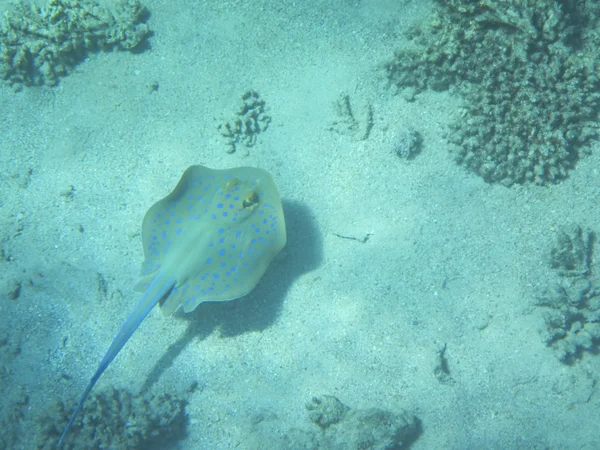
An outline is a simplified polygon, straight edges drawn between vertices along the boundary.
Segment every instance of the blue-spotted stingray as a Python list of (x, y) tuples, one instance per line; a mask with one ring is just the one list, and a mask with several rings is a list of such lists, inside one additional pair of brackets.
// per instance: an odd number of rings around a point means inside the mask
[(247, 295), (257, 284), (272, 260), (286, 244), (286, 232), (283, 212), (278, 190), (270, 174), (263, 169), (243, 167), (226, 170), (215, 170), (200, 166), (192, 166), (185, 171), (176, 187), (168, 196), (154, 204), (145, 215), (142, 226), (142, 238), (145, 256), (136, 290), (144, 291), (141, 298), (120, 329), (85, 389), (58, 442), (61, 446), (92, 388), (156, 303), (166, 316), (180, 307), (186, 312), (192, 311), (203, 301), (227, 301)]

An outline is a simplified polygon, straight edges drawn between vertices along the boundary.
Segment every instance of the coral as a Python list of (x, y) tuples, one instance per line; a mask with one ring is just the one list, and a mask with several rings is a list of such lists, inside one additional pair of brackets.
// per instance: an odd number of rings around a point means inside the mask
[(595, 236), (593, 232), (589, 230), (584, 230), (579, 226), (573, 226), (564, 230), (558, 230), (557, 235), (557, 245), (551, 250), (550, 257), (550, 264), (552, 268), (557, 270), (559, 275), (568, 277), (577, 276), (586, 276), (589, 274), (591, 257)]
[(149, 29), (145, 23), (148, 13), (138, 0), (121, 0), (115, 5), (113, 13), (91, 0), (51, 0), (43, 9), (32, 4), (18, 3), (6, 14), (0, 26), (0, 77), (16, 89), (26, 86), (37, 85), (56, 85), (60, 77), (64, 76), (90, 52), (113, 49), (132, 50), (139, 46), (149, 35)]
[[(95, 448), (104, 448), (114, 450), (164, 448), (165, 443), (181, 438), (184, 434), (187, 423), (184, 400), (169, 395), (153, 396), (135, 396), (124, 390), (110, 389), (90, 396), (83, 409), (82, 419), (75, 422), (67, 437), (63, 448), (68, 449)], [(53, 411), (41, 419), (40, 426), (41, 430), (37, 438), (37, 449), (54, 449), (70, 415), (70, 409), (60, 402)]]
[(322, 428), (326, 428), (333, 424), (341, 421), (349, 408), (335, 397), (328, 395), (321, 395), (323, 396), (313, 398), (311, 402), (306, 404), (306, 407), (310, 420)]
[[(0, 407), (0, 449), (9, 449), (24, 448), (19, 446), (21, 443), (19, 437), (26, 427), (26, 419), (29, 415), (28, 413), (31, 409), (31, 404), (29, 395), (25, 393), (23, 386), (11, 387), (11, 395), (3, 396), (3, 401)], [(3, 365), (1, 370), (6, 370)]]
[(410, 128), (402, 128), (396, 132), (392, 138), (392, 144), (394, 152), (402, 159), (412, 159), (422, 150), (422, 137), (420, 133)]
[(321, 448), (332, 450), (358, 449), (379, 450), (397, 450), (405, 448), (417, 437), (419, 430), (419, 424), (413, 415), (405, 412), (395, 413), (376, 408), (361, 410), (351, 410), (346, 418), (341, 424), (332, 426), (321, 442)]
[(562, 362), (571, 363), (584, 351), (595, 352), (600, 339), (600, 285), (595, 279), (590, 263), (595, 239), (593, 232), (574, 225), (568, 232), (560, 231), (557, 236), (557, 244), (551, 251), (550, 266), (557, 271), (559, 281), (549, 286), (537, 300), (537, 305), (544, 309), (545, 330), (541, 330), (544, 341), (555, 350), (557, 356)]
[(328, 129), (339, 134), (352, 136), (357, 140), (366, 140), (369, 136), (373, 126), (373, 109), (371, 104), (366, 101), (352, 101), (350, 97), (347, 93), (341, 93), (332, 104), (334, 112), (334, 119), (330, 121)]
[(384, 66), (385, 75), (392, 86), (404, 90), (408, 100), (427, 87), (436, 90), (454, 89), (462, 95), (466, 105), (460, 120), (455, 123), (448, 137), (451, 143), (457, 144), (456, 161), (489, 181), (508, 185), (531, 182), (539, 184), (555, 183), (566, 177), (587, 149), (591, 140), (598, 136), (595, 124), (600, 112), (600, 56), (597, 51), (600, 38), (595, 31), (600, 22), (600, 8), (593, 2), (542, 0), (438, 0), (442, 7), (440, 12), (434, 13), (428, 26), (411, 31), (415, 48), (396, 52), (395, 57)]
[(305, 405), (309, 419), (320, 428), (305, 429), (296, 428), (281, 430), (276, 413), (258, 414), (253, 419), (254, 428), (249, 437), (246, 448), (264, 448), (264, 443), (269, 441), (269, 448), (284, 450), (317, 450), (321, 449), (334, 450), (397, 450), (408, 448), (418, 437), (421, 431), (420, 420), (407, 411), (392, 412), (377, 408), (355, 410), (348, 407), (335, 397), (330, 395), (319, 395)]
[(265, 102), (256, 91), (250, 90), (243, 94), (241, 99), (242, 103), (236, 115), (230, 121), (224, 121), (219, 125), (217, 129), (227, 146), (227, 153), (234, 153), (239, 145), (243, 145), (246, 147), (251, 147), (255, 145), (257, 141), (258, 135), (266, 130), (271, 120), (270, 116), (265, 113), (266, 109)]
[(388, 450), (404, 448), (419, 435), (419, 421), (411, 414), (404, 411), (396, 413), (376, 408), (357, 410), (350, 409), (334, 396), (324, 395), (313, 398), (312, 402), (306, 405), (310, 419), (325, 431), (318, 448), (325, 448), (330, 450), (357, 449)]

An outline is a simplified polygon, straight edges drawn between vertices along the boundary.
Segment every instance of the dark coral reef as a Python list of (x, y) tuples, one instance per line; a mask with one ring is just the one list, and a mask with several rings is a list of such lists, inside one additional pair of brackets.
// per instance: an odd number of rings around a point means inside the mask
[(33, 4), (17, 3), (8, 11), (0, 24), (0, 77), (16, 89), (33, 85), (54, 85), (88, 54), (95, 51), (116, 49), (125, 50), (133, 50), (145, 41), (150, 32), (145, 22), (148, 17), (148, 11), (136, 0), (118, 0), (110, 10), (101, 6), (92, 0), (50, 0), (46, 6), (41, 8)]
[(569, 0), (438, 0), (440, 7), (426, 25), (411, 31), (413, 47), (397, 51), (394, 58), (385, 64), (385, 73), (390, 84), (404, 91), (409, 99), (424, 89), (444, 90), (451, 89), (460, 93), (464, 99), (464, 110), (449, 134), (449, 140), (458, 146), (455, 160), (489, 181), (507, 185), (532, 182), (540, 184), (554, 183), (565, 178), (598, 134), (596, 122), (600, 108), (600, 54), (597, 50), (600, 45), (600, 6), (597, 2)]

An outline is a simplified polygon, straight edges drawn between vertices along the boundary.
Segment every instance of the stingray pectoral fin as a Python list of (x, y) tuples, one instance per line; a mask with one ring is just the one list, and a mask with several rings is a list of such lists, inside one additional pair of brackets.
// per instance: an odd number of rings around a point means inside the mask
[(95, 373), (91, 379), (83, 393), (64, 430), (57, 444), (57, 448), (60, 448), (76, 417), (81, 409), (87, 397), (101, 376), (138, 327), (142, 321), (159, 301), (170, 292), (175, 283), (175, 279), (167, 279), (159, 275), (151, 283), (132, 312), (125, 321), (110, 346)]

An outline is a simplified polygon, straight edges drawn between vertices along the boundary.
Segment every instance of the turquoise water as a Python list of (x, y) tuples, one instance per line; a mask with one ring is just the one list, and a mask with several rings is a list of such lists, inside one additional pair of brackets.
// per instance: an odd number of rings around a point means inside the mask
[[(565, 364), (544, 341), (546, 309), (537, 305), (547, 288), (566, 282), (548, 262), (560, 229), (571, 223), (598, 232), (598, 151), (581, 158), (565, 180), (550, 185), (489, 183), (453, 161), (450, 125), (461, 119), (465, 100), (456, 90), (425, 90), (413, 100), (390, 92), (381, 68), (405, 44), (405, 30), (431, 20), (432, 3), (412, 1), (190, 1), (144, 1), (151, 14), (147, 21), (152, 34), (141, 51), (92, 52), (54, 86), (25, 86), (18, 92), (4, 84), (0, 89), (0, 309), (0, 449), (52, 448), (79, 396), (140, 294), (134, 291), (143, 257), (140, 226), (148, 208), (171, 191), (186, 168), (197, 163), (218, 169), (250, 165), (267, 169), (276, 181), (284, 204), (289, 242), (250, 296), (230, 302), (201, 304), (193, 313), (164, 317), (152, 311), (95, 387), (98, 393), (121, 392), (114, 405), (124, 404), (127, 393), (146, 399), (167, 394), (186, 402), (186, 427), (168, 438), (172, 449), (207, 449), (311, 448), (352, 448), (354, 438), (346, 433), (355, 412), (375, 408), (418, 419), (420, 426), (410, 449), (599, 448), (597, 384), (600, 362), (594, 345)], [(306, 403), (321, 395), (333, 395), (354, 411), (322, 432)], [(398, 156), (398, 136), (408, 128), (422, 135), (422, 150), (409, 160)], [(136, 426), (126, 414), (98, 413), (122, 435)], [(96, 448), (98, 444), (74, 430), (73, 448)], [(590, 283), (595, 283), (594, 241), (590, 252)], [(248, 128), (235, 122), (241, 117), (254, 120)], [(151, 414), (160, 402), (140, 406)], [(252, 91), (258, 93), (264, 107), (254, 104)], [(379, 423), (364, 420), (375, 432)]]

